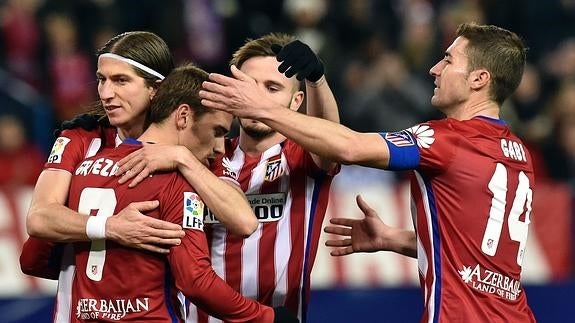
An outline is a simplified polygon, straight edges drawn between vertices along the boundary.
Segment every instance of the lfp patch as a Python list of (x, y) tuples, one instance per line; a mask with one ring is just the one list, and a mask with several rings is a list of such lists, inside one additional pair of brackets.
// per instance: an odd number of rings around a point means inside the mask
[(69, 138), (65, 137), (58, 137), (55, 142), (48, 158), (48, 163), (61, 163), (63, 154), (66, 146), (71, 140)]
[(182, 228), (193, 229), (203, 231), (204, 202), (201, 199), (198, 194), (191, 192), (184, 192), (184, 200), (183, 219)]

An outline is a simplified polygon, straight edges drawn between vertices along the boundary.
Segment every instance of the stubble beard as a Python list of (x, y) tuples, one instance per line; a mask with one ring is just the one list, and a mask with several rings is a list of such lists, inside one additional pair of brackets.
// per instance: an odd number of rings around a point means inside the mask
[(264, 128), (259, 128), (256, 126), (249, 125), (244, 125), (244, 123), (241, 119), (239, 123), (241, 128), (249, 137), (256, 139), (262, 139), (270, 136), (276, 133), (276, 131), (271, 128), (268, 127)]

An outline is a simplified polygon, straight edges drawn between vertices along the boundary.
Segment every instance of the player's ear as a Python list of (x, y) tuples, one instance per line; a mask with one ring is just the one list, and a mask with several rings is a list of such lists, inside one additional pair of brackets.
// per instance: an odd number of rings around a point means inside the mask
[(179, 105), (175, 112), (175, 118), (176, 126), (178, 130), (182, 130), (188, 127), (189, 123), (193, 122), (192, 121), (192, 111), (189, 105), (187, 104), (183, 104)]
[(302, 91), (297, 91), (292, 95), (292, 99), (290, 103), (290, 109), (294, 110), (295, 111), (299, 110), (299, 109), (302, 104), (304, 100), (304, 92)]
[(150, 101), (152, 100), (155, 95), (156, 94), (161, 82), (161, 80), (157, 80), (152, 86), (151, 88), (150, 95)]
[(491, 80), (491, 76), (489, 72), (485, 69), (478, 69), (473, 71), (472, 71), (469, 76), (470, 85), (472, 89), (477, 90), (478, 90), (488, 85), (490, 80)]

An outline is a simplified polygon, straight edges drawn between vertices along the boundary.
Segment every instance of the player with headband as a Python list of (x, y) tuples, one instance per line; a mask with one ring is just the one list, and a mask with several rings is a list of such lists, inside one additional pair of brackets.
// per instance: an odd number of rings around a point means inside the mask
[[(169, 247), (180, 244), (184, 233), (180, 226), (148, 217), (141, 214), (158, 208), (158, 201), (145, 201), (134, 203), (105, 220), (95, 219), (65, 207), (73, 170), (79, 161), (96, 153), (103, 148), (117, 146), (124, 138), (138, 138), (145, 128), (150, 102), (162, 78), (170, 73), (174, 66), (169, 48), (161, 38), (150, 32), (134, 31), (117, 35), (106, 43), (99, 53), (97, 76), (99, 100), (91, 109), (91, 113), (100, 116), (103, 123), (108, 122), (112, 127), (94, 124), (91, 131), (79, 128), (64, 130), (56, 140), (44, 169), (36, 184), (27, 218), (27, 230), (32, 237), (25, 243), (20, 260), (22, 271), (28, 274), (53, 279), (60, 276), (56, 314), (60, 313), (69, 296), (66, 286), (76, 270), (64, 257), (61, 273), (59, 266), (49, 262), (50, 255), (60, 250), (60, 244), (49, 243), (37, 238), (58, 242), (81, 241), (105, 238), (126, 246), (164, 254), (169, 253)], [(222, 182), (217, 192), (204, 192), (206, 205), (225, 196), (231, 207), (220, 207), (220, 217), (225, 223), (230, 217), (230, 229), (243, 236), (252, 233), (257, 223), (245, 198), (236, 188)]]

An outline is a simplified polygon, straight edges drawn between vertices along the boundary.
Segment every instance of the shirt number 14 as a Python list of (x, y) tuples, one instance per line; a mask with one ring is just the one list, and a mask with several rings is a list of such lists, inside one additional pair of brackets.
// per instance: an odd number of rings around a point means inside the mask
[[(489, 215), (481, 247), (483, 252), (490, 256), (494, 256), (497, 250), (502, 231), (505, 216), (506, 198), (508, 187), (507, 179), (508, 175), (506, 167), (502, 163), (497, 163), (495, 171), (488, 185), (489, 190), (493, 193)], [(509, 233), (510, 239), (519, 243), (519, 247), (517, 255), (517, 264), (521, 267), (523, 259), (528, 235), (528, 229), (532, 207), (532, 199), (533, 193), (529, 186), (529, 179), (522, 170), (518, 176), (518, 184), (512, 206), (507, 219)], [(521, 222), (520, 217), (525, 211), (525, 220)]]

